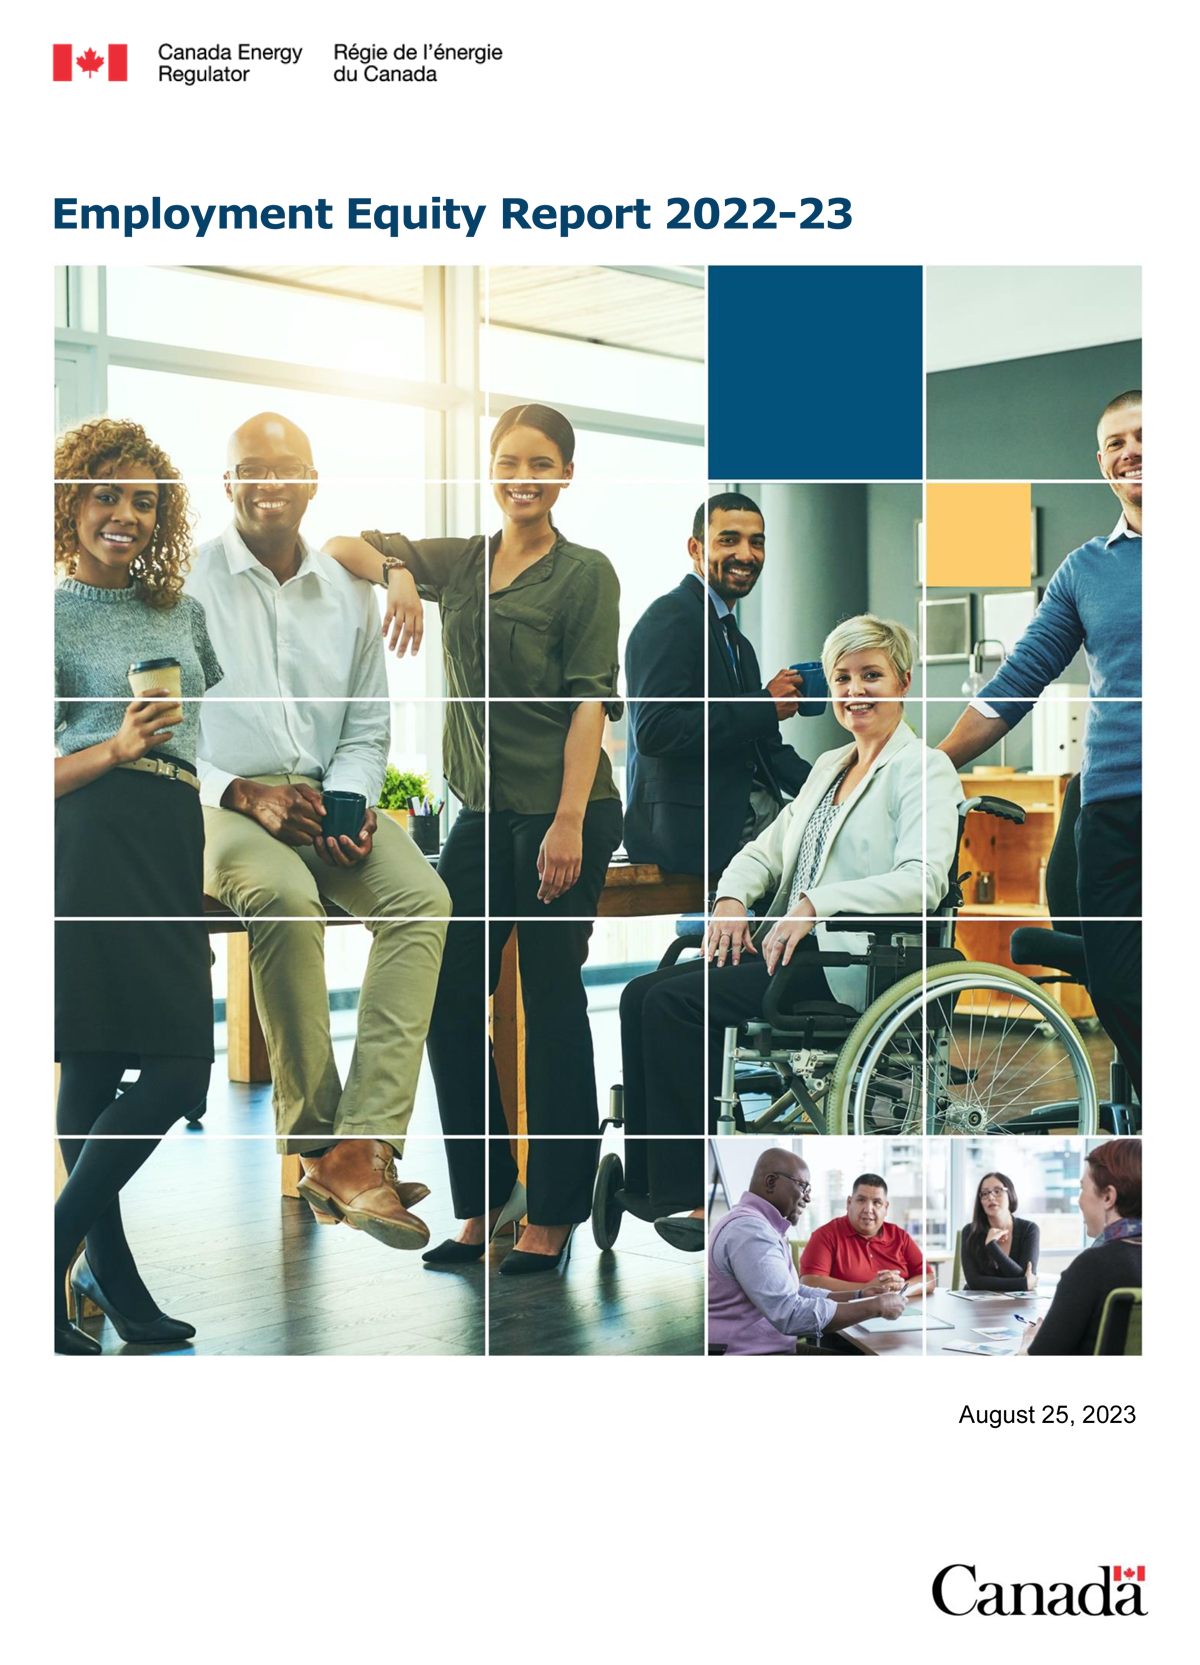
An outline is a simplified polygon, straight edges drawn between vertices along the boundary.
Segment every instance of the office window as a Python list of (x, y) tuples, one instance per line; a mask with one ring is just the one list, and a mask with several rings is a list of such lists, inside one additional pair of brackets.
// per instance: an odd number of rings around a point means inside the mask
[[(422, 268), (397, 269), (396, 277), (412, 300), (410, 308), (315, 291), (279, 280), (257, 280), (184, 268), (113, 266), (107, 273), (107, 323), (110, 336), (364, 374), (419, 380), (425, 375)], [(353, 268), (354, 277), (362, 280), (364, 268)]]

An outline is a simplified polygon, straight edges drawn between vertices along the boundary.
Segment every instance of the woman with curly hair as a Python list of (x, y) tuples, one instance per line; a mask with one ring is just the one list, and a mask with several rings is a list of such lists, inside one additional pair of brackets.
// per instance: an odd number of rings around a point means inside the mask
[[(55, 1043), (61, 1070), (56, 1126), (68, 1178), (55, 1209), (55, 1346), (58, 1353), (99, 1353), (99, 1343), (67, 1321), (66, 1278), (81, 1240), (87, 1251), (70, 1272), (76, 1298), (95, 1301), (127, 1343), (177, 1343), (195, 1334), (193, 1326), (162, 1315), (138, 1273), (122, 1227), (119, 1194), (175, 1120), (204, 1101), (213, 1054), (210, 955), (202, 910), (203, 825), (195, 766), (200, 697), (223, 676), (205, 628), (203, 608), (180, 590), (190, 548), (187, 493), (169, 459), (135, 423), (98, 418), (61, 436), (55, 455), (55, 563), (61, 577), (55, 596), (56, 724), (55, 795), (56, 982)], [(130, 701), (129, 672), (178, 665), (182, 706), (159, 686)], [(137, 1082), (118, 1090), (130, 1066), (138, 1068)]]

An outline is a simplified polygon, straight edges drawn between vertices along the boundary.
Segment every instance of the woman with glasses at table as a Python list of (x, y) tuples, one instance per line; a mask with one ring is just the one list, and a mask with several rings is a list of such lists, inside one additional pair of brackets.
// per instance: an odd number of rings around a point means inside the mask
[[(188, 495), (167, 455), (135, 423), (99, 418), (61, 436), (55, 452), (55, 564), (61, 579), (55, 593), (55, 913), (55, 1050), (61, 1069), (55, 1121), (67, 1179), (54, 1208), (55, 1352), (97, 1355), (101, 1344), (67, 1320), (66, 1278), (81, 1241), (87, 1252), (70, 1270), (77, 1306), (85, 1297), (100, 1307), (126, 1343), (178, 1344), (195, 1334), (192, 1324), (163, 1315), (139, 1274), (122, 1223), (119, 1195), (174, 1122), (205, 1100), (214, 1048), (209, 941), (203, 915), (203, 825), (195, 763), (200, 697), (222, 677), (199, 603), (181, 591), (190, 551)], [(162, 702), (168, 689), (152, 684), (155, 667), (177, 674), (184, 704)], [(129, 674), (140, 666), (151, 683), (131, 702)], [(138, 1068), (137, 1081), (122, 1085), (129, 1066)]]
[[(496, 422), (490, 441), (491, 483), (502, 526), (491, 538), (417, 540), (374, 532), (329, 541), (326, 551), (357, 575), (387, 585), (384, 634), (397, 653), (420, 646), (422, 597), (440, 606), (449, 708), (443, 745), (448, 783), (463, 804), (438, 866), (455, 904), (427, 1044), (445, 1131), (483, 1130), (481, 1046), (487, 1029), (483, 990), (484, 824), (488, 821), (490, 927), (488, 985), (495, 992), (505, 943), (516, 931), (526, 1027), (525, 1066), (529, 1143), (526, 1195), (513, 1161), (489, 1042), (489, 1189), (493, 1207), (485, 1215), (482, 1157), (450, 1145), (456, 1213), (465, 1223), (457, 1238), (425, 1252), (425, 1260), (439, 1266), (477, 1260), (499, 1226), (527, 1214), (528, 1228), (500, 1269), (508, 1277), (565, 1267), (573, 1228), (589, 1216), (599, 1139), (593, 1047), (582, 970), (610, 857), (621, 841), (622, 809), (602, 740), (606, 715), (617, 715), (619, 583), (605, 555), (569, 541), (554, 523), (553, 509), (574, 475), (575, 434), (569, 420), (550, 406), (511, 407)], [(484, 786), (483, 621), (488, 614), (490, 803)]]
[(960, 1254), (963, 1281), (967, 1289), (1000, 1293), (1036, 1289), (1040, 1234), (1037, 1223), (1017, 1217), (1018, 1196), (1013, 1181), (1006, 1175), (994, 1171), (983, 1176), (977, 1188), (972, 1220), (962, 1231)]

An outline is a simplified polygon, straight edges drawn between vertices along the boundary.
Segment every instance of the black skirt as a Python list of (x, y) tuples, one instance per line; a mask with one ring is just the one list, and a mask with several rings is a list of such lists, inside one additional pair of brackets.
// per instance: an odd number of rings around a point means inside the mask
[(55, 829), (56, 961), (55, 966), (55, 1053), (106, 1051), (135, 1059), (145, 1055), (213, 1058), (211, 951), (203, 913), (203, 815), (197, 791), (185, 783), (137, 771), (115, 770), (56, 801)]

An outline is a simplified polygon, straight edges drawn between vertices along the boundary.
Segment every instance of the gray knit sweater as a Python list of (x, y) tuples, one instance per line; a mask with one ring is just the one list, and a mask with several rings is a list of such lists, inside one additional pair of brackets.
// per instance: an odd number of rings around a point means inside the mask
[(132, 696), (127, 675), (130, 664), (145, 659), (174, 658), (180, 662), (184, 717), (165, 746), (153, 748), (195, 767), (201, 696), (224, 676), (207, 632), (202, 605), (185, 593), (170, 609), (152, 608), (142, 599), (137, 586), (110, 591), (68, 579), (60, 581), (55, 594), (55, 734), (57, 755), (66, 755), (111, 738), (117, 732)]

